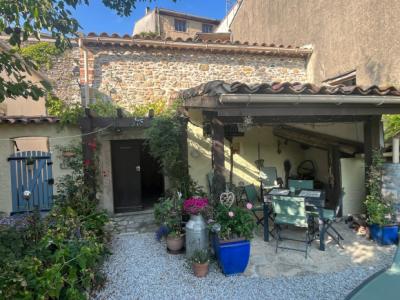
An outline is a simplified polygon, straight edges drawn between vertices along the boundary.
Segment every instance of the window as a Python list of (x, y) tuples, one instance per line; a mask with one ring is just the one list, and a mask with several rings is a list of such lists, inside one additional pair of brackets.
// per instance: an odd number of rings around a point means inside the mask
[(212, 33), (213, 31), (213, 25), (209, 24), (202, 24), (202, 32), (205, 33)]
[(331, 86), (343, 85), (346, 86), (355, 86), (357, 81), (356, 78), (356, 70), (353, 70), (346, 73), (341, 74), (323, 81), (323, 83), (327, 84)]
[(185, 20), (174, 19), (176, 20), (174, 20), (175, 26), (175, 30), (181, 32), (186, 32), (187, 30), (187, 24)]

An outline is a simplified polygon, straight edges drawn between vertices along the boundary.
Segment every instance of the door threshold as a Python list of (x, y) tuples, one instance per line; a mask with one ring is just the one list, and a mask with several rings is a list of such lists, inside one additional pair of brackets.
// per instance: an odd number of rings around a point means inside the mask
[(117, 217), (128, 216), (135, 215), (152, 214), (154, 213), (154, 209), (152, 208), (148, 209), (142, 210), (139, 211), (129, 212), (118, 213), (114, 213), (113, 216)]

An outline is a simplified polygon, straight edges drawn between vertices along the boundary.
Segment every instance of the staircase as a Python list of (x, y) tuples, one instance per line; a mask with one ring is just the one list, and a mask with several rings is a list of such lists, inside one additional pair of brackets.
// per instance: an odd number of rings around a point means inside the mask
[(110, 217), (110, 226), (113, 227), (115, 233), (138, 233), (155, 232), (157, 228), (154, 217), (154, 212), (151, 208), (151, 210), (136, 212), (124, 213), (116, 214)]

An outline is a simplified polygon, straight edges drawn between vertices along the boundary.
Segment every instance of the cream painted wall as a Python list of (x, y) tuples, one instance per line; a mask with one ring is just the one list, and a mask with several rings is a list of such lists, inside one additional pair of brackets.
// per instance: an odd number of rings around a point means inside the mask
[(99, 172), (100, 172), (98, 197), (99, 201), (99, 206), (103, 209), (107, 210), (110, 214), (114, 214), (114, 202), (113, 189), (112, 172), (111, 149), (111, 140), (126, 140), (145, 139), (145, 130), (138, 128), (132, 128), (134, 129), (124, 130), (119, 134), (111, 131), (106, 131), (101, 134), (99, 134), (97, 139), (99, 146)]
[[(53, 175), (56, 184), (61, 176), (68, 174), (71, 171), (67, 169), (61, 169), (60, 165), (62, 161), (57, 150), (57, 145), (67, 145), (71, 143), (79, 143), (81, 138), (60, 138), (62, 137), (75, 136), (80, 134), (80, 131), (78, 127), (66, 127), (62, 128), (58, 125), (54, 124), (29, 124), (31, 125), (15, 124), (13, 125), (5, 124), (0, 126), (0, 207), (0, 211), (10, 213), (12, 209), (11, 191), (10, 170), (9, 163), (7, 160), (10, 154), (14, 153), (14, 149), (12, 141), (8, 141), (3, 139), (11, 139), (19, 137), (45, 137), (50, 138), (49, 142), (50, 150), (52, 154), (53, 166)], [(53, 137), (57, 137), (58, 139), (52, 140)], [(56, 192), (56, 185), (54, 188), (54, 192)]]
[(313, 161), (316, 169), (316, 179), (326, 184), (330, 183), (329, 182), (329, 171), (328, 156), (328, 152), (324, 150), (313, 148), (309, 148), (304, 152), (306, 161), (307, 160), (309, 160)]
[(288, 124), (288, 125), (308, 130), (337, 137), (341, 138), (361, 142), (365, 141), (364, 140), (363, 122), (357, 123), (326, 123), (304, 124)]
[[(242, 181), (246, 184), (258, 184), (258, 170), (254, 162), (258, 159), (258, 143), (260, 143), (260, 157), (265, 161), (264, 166), (273, 166), (277, 168), (278, 177), (284, 178), (284, 169), (283, 164), (284, 160), (289, 159), (292, 164), (292, 171), (295, 172), (299, 163), (305, 159), (305, 154), (298, 144), (289, 142), (286, 146), (281, 139), (281, 154), (278, 153), (278, 138), (272, 135), (272, 127), (255, 127), (248, 129), (243, 137), (234, 137), (233, 143), (240, 143), (240, 153), (234, 155), (233, 183), (237, 184)], [(206, 179), (206, 175), (212, 170), (211, 163), (211, 138), (203, 138), (203, 130), (201, 126), (202, 119), (201, 112), (192, 110), (190, 113), (191, 122), (188, 126), (188, 158), (191, 177), (208, 191), (208, 185)], [(225, 140), (225, 157), (226, 179), (229, 180), (230, 158), (229, 141)]]

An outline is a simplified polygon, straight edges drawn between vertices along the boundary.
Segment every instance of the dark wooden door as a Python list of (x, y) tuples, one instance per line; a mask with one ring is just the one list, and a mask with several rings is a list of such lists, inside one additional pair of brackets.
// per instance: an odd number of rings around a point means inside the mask
[(114, 209), (115, 213), (129, 212), (139, 210), (143, 208), (141, 197), (141, 186), (140, 163), (140, 159), (141, 141), (127, 140), (125, 141), (112, 141), (111, 147), (112, 153), (113, 190), (114, 198)]

